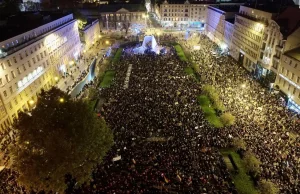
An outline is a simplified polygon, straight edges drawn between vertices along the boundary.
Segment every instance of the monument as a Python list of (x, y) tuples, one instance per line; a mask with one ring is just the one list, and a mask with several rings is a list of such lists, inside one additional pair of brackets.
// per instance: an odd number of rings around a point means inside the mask
[(159, 47), (156, 41), (156, 40), (153, 35), (149, 35), (151, 36), (145, 36), (143, 42), (141, 46), (134, 49), (133, 50), (134, 53), (137, 54), (144, 54), (146, 52), (155, 52), (157, 55), (159, 52)]

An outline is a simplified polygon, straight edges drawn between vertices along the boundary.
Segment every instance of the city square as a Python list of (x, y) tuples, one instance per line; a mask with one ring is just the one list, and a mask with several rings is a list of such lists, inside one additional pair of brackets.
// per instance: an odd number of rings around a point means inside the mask
[[(16, 67), (18, 74), (11, 70), (12, 78), (6, 75), (1, 80), (0, 119), (0, 141), (1, 145), (0, 162), (0, 193), (77, 193), (106, 193), (110, 194), (141, 193), (260, 194), (295, 194), (300, 192), (299, 176), (300, 172), (300, 118), (298, 102), (300, 94), (296, 71), (286, 66), (288, 58), (291, 67), (298, 68), (299, 54), (298, 47), (292, 48), (292, 43), (300, 40), (298, 26), (285, 41), (286, 47), (278, 54), (282, 46), (272, 43), (272, 38), (278, 35), (270, 33), (270, 41), (255, 38), (255, 44), (261, 40), (263, 48), (254, 51), (243, 45), (250, 42), (241, 41), (241, 36), (263, 36), (264, 25), (260, 23), (247, 33), (241, 33), (242, 16), (247, 18), (244, 12), (250, 11), (251, 5), (210, 5), (185, 2), (182, 8), (182, 19), (169, 19), (173, 11), (166, 15), (166, 8), (181, 9), (181, 4), (174, 4), (164, 1), (159, 7), (146, 0), (145, 7), (149, 13), (142, 14), (141, 4), (132, 7), (110, 4), (99, 9), (99, 18), (75, 19), (77, 13), (69, 14), (51, 13), (54, 23), (44, 28), (57, 29), (54, 33), (32, 38), (30, 34), (25, 41), (35, 40), (37, 44), (22, 54), (22, 43), (5, 44), (6, 40), (2, 42), (0, 74)], [(235, 23), (230, 19), (224, 19), (223, 39), (219, 33), (220, 25), (214, 26), (215, 19), (222, 12), (226, 13), (235, 10), (239, 11), (235, 16)], [(186, 22), (187, 6), (200, 11), (198, 21)], [(25, 66), (17, 64), (33, 52), (42, 52), (28, 61)], [(273, 23), (279, 23), (280, 17), (295, 8), (287, 8), (270, 26), (274, 29)], [(16, 90), (11, 88), (9, 79), (18, 79)], [(82, 12), (90, 17), (93, 12), (81, 7)], [(271, 52), (275, 53), (271, 63), (269, 57)], [(255, 57), (259, 58), (256, 67), (253, 61)], [(10, 96), (14, 95), (18, 95), (10, 103)], [(18, 51), (18, 57), (6, 58), (14, 55)], [(48, 12), (40, 12), (45, 18)], [(1, 40), (9, 34), (4, 33)], [(273, 44), (274, 52), (270, 48)]]

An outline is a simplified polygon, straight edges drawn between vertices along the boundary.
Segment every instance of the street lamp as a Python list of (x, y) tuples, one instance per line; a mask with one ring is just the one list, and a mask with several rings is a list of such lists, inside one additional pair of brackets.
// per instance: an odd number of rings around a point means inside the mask
[(29, 103), (31, 105), (35, 104), (34, 103), (34, 100), (30, 100)]
[(242, 88), (246, 88), (246, 84), (242, 84), (241, 86)]
[(64, 98), (60, 98), (59, 101), (61, 103), (65, 102), (64, 101)]
[(54, 78), (55, 81), (58, 81), (59, 78), (56, 76)]
[(109, 44), (109, 41), (107, 39), (105, 43), (108, 44)]
[(157, 32), (158, 38), (158, 42), (160, 42), (159, 37), (160, 39), (160, 32)]

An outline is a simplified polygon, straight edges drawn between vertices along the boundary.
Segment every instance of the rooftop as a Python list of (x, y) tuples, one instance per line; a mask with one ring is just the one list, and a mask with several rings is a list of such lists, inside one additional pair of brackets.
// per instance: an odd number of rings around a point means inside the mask
[(18, 35), (34, 29), (38, 27), (53, 21), (65, 16), (68, 15), (61, 12), (21, 12), (15, 15), (0, 15), (0, 42), (8, 39)]
[(239, 12), (240, 5), (213, 5), (210, 7), (213, 7), (225, 12)]
[(104, 4), (106, 5), (101, 5), (99, 9), (99, 12), (116, 12), (121, 9), (123, 8), (124, 9), (128, 10), (130, 12), (145, 12), (146, 10), (145, 6), (141, 4)]
[(288, 7), (279, 15), (274, 18), (274, 21), (280, 26), (280, 30), (284, 37), (286, 38), (298, 28), (300, 27), (300, 9), (295, 7)]
[(271, 13), (279, 13), (283, 10), (288, 6), (295, 6), (293, 0), (257, 0), (257, 4), (255, 1), (246, 3), (245, 4), (244, 6), (255, 9), (266, 12)]
[(285, 53), (285, 55), (286, 55), (299, 61), (300, 61), (300, 47), (296, 48)]
[(228, 19), (224, 19), (227, 21), (232, 24), (234, 24), (235, 18), (232, 18)]

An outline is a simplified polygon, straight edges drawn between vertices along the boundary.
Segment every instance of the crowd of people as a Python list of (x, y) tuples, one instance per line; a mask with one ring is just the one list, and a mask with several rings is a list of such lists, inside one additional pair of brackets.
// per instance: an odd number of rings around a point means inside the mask
[[(112, 87), (101, 92), (108, 100), (102, 108), (101, 113), (114, 132), (115, 144), (105, 160), (97, 169), (93, 175), (93, 180), (90, 185), (78, 189), (70, 190), (70, 193), (81, 193), (83, 189), (90, 193), (157, 193), (163, 192), (186, 193), (236, 193), (229, 174), (219, 152), (215, 147), (227, 143), (228, 139), (218, 139), (219, 129), (215, 129), (209, 126), (196, 102), (196, 96), (200, 91), (200, 87), (192, 78), (187, 76), (183, 70), (188, 65), (177, 58), (173, 48), (168, 55), (134, 55), (128, 54), (125, 49), (120, 63), (114, 64), (113, 68), (116, 72), (114, 83)], [(129, 87), (124, 89), (124, 82), (129, 65), (132, 64)], [(121, 159), (113, 162), (115, 157)]]
[(193, 36), (187, 41), (182, 42), (187, 48), (192, 50), (194, 44), (202, 45), (200, 49), (192, 52), (192, 60), (199, 65), (199, 72), (202, 83), (212, 85), (218, 90), (227, 110), (237, 117), (237, 124), (226, 129), (232, 136), (241, 138), (246, 141), (248, 149), (254, 152), (261, 162), (261, 177), (273, 182), (281, 188), (281, 193), (300, 193), (300, 139), (299, 134), (300, 130), (299, 119), (299, 114), (287, 109), (284, 100), (279, 95), (272, 93), (266, 88), (262, 87), (258, 81), (248, 72), (241, 66), (236, 63), (235, 60), (227, 56), (221, 56), (210, 54), (216, 51), (217, 47), (207, 36), (202, 35), (200, 36)]
[[(187, 75), (184, 70), (189, 64), (180, 60), (177, 56), (174, 48), (168, 49), (168, 53), (164, 55), (157, 55), (153, 53), (146, 55), (133, 55), (128, 52), (130, 48), (124, 49), (120, 62), (113, 64), (112, 68), (117, 72), (112, 87), (101, 90), (101, 95), (107, 99), (100, 112), (114, 133), (114, 145), (104, 160), (95, 170), (92, 175), (92, 181), (80, 187), (70, 183), (66, 193), (109, 193), (113, 194), (132, 193), (183, 193), (236, 194), (236, 190), (219, 149), (231, 146), (233, 136), (246, 140), (248, 150), (254, 152), (261, 162), (261, 178), (270, 180), (280, 187), (280, 194), (292, 194), (300, 192), (299, 178), (300, 170), (300, 139), (299, 135), (300, 127), (295, 122), (300, 116), (287, 110), (279, 96), (271, 93), (260, 85), (247, 71), (228, 56), (218, 56), (210, 54), (219, 48), (205, 36), (199, 34), (191, 36), (187, 39), (185, 35), (179, 33), (175, 36), (171, 35), (161, 35), (161, 41), (179, 41), (186, 49), (191, 51), (191, 57), (194, 63), (199, 65), (198, 73), (201, 79), (201, 84), (197, 83), (193, 77)], [(197, 102), (197, 95), (202, 93), (201, 87), (206, 84), (213, 85), (219, 92), (227, 111), (231, 112), (236, 118), (236, 122), (233, 126), (221, 128), (214, 128), (206, 120)], [(24, 193), (15, 181), (16, 174), (9, 169), (5, 169), (1, 175), (8, 184), (0, 188), (7, 193)], [(131, 70), (128, 88), (123, 86), (130, 65)], [(193, 50), (194, 43), (201, 45), (200, 50)]]

